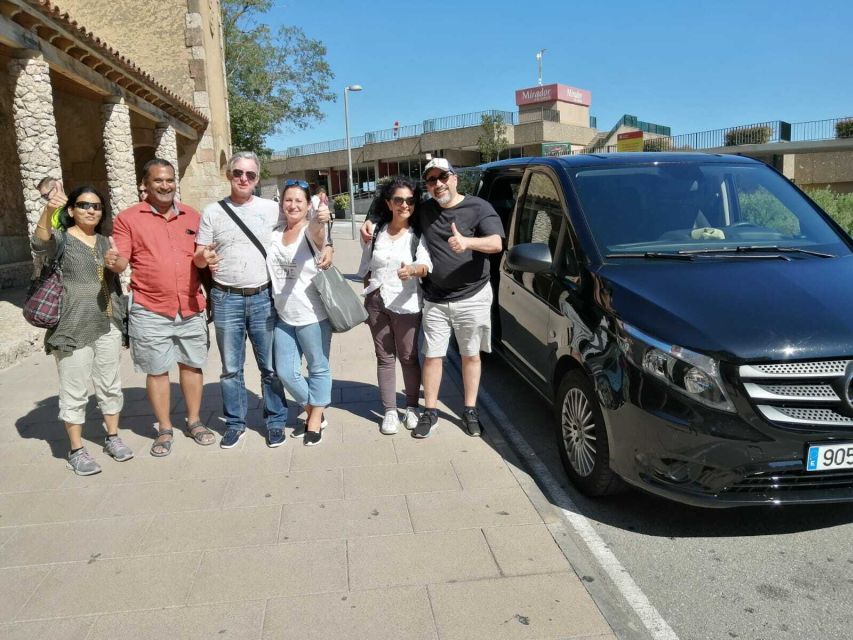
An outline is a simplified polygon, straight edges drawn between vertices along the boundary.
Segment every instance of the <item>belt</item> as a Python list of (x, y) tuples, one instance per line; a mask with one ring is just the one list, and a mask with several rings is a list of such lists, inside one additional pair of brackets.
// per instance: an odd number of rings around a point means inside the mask
[(239, 295), (246, 297), (254, 295), (266, 290), (270, 287), (270, 283), (267, 283), (258, 287), (246, 288), (240, 288), (223, 285), (215, 281), (212, 286), (228, 293)]

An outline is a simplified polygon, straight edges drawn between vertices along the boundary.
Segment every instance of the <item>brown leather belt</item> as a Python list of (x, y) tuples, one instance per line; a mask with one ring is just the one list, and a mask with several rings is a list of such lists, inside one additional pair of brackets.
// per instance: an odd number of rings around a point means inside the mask
[(223, 285), (217, 282), (213, 282), (213, 287), (232, 294), (240, 295), (246, 297), (255, 295), (266, 290), (270, 287), (270, 283), (267, 283), (259, 287), (245, 288), (240, 288)]

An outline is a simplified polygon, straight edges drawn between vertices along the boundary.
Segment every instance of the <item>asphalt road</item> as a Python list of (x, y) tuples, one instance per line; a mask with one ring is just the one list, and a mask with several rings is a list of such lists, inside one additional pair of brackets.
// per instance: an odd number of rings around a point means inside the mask
[[(592, 526), (663, 619), (681, 640), (728, 639), (770, 640), (789, 639), (847, 640), (853, 637), (853, 504), (806, 507), (745, 508), (714, 510), (684, 506), (631, 489), (615, 497), (597, 501), (586, 499), (568, 484), (557, 453), (551, 408), (497, 355), (484, 356), (482, 386), (526, 442)], [(607, 579), (581, 541), (572, 560), (603, 612), (622, 638), (653, 638), (640, 624), (618, 589)], [(547, 479), (532, 474), (547, 495)]]

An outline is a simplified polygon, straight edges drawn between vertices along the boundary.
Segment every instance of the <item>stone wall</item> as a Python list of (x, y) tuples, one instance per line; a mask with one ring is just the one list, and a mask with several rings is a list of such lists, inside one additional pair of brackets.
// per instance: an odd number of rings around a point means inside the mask
[[(27, 223), (18, 157), (14, 136), (9, 134), (14, 130), (12, 115), (12, 97), (10, 79), (7, 68), (10, 59), (0, 56), (0, 131), (5, 132), (0, 137), (0, 239), (9, 236), (25, 237), (27, 233)], [(9, 255), (4, 245), (0, 244), (0, 263), (5, 262)], [(20, 259), (27, 259), (28, 253)]]
[(54, 109), (62, 169), (66, 193), (83, 184), (94, 186), (105, 198), (109, 192), (104, 158), (103, 127), (100, 101), (87, 99), (81, 96), (54, 89)]
[(108, 2), (87, 0), (61, 0), (59, 4), (80, 24), (84, 26), (147, 72), (153, 75), (156, 80), (189, 102), (193, 101), (193, 83), (188, 74), (188, 58), (186, 45), (185, 18), (187, 11), (187, 0), (112, 0)]

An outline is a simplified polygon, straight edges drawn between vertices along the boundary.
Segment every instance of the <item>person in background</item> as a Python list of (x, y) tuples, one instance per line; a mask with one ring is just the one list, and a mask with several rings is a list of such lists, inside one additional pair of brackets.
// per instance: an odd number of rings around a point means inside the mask
[(421, 369), (418, 358), (417, 342), (421, 324), (422, 294), (419, 279), (427, 276), (433, 266), (424, 241), (417, 229), (416, 208), (420, 198), (420, 190), (410, 178), (397, 176), (383, 186), (377, 204), (378, 222), (371, 241), (364, 246), (359, 274), (365, 281), (365, 307), (369, 313), (367, 322), (372, 334), (377, 362), (377, 376), (384, 416), (380, 429), (382, 434), (395, 434), (401, 422), (396, 407), (396, 360), (400, 359), (406, 398), (406, 408), (402, 423), (410, 430), (415, 430), (418, 422), (418, 410), (421, 381)]
[[(88, 384), (93, 385), (107, 433), (103, 450), (118, 462), (133, 458), (133, 452), (119, 437), (119, 415), (123, 405), (123, 395), (119, 369), (125, 311), (118, 276), (104, 268), (112, 241), (108, 237), (111, 221), (103, 199), (95, 189), (89, 186), (78, 187), (65, 198), (60, 180), (51, 189), (52, 195), (37, 224), (32, 241), (34, 251), (52, 257), (61, 249), (60, 259), (64, 292), (59, 323), (45, 334), (46, 353), (54, 355), (59, 375), (59, 418), (64, 421), (70, 445), (67, 464), (77, 475), (86, 476), (98, 473), (103, 469), (82, 444), (82, 431), (88, 399)], [(52, 229), (51, 222), (54, 208), (61, 199), (67, 203), (60, 207), (59, 229)]]
[[(276, 371), (286, 390), (308, 412), (304, 431), (292, 436), (304, 438), (304, 444), (310, 446), (320, 443), (325, 422), (322, 410), (330, 404), (332, 383), (329, 362), (331, 339), (331, 326), (318, 293), (311, 281), (321, 267), (316, 262), (326, 241), (326, 225), (330, 218), (328, 206), (321, 206), (314, 217), (309, 220), (310, 197), (307, 183), (300, 180), (286, 180), (281, 205), (282, 219), (273, 233), (267, 253), (267, 264), (272, 284), (274, 302), (278, 317), (276, 321), (274, 337), (274, 361)], [(302, 375), (302, 356), (307, 360), (308, 377)]]
[(215, 436), (200, 419), (203, 384), (202, 368), (206, 360), (209, 342), (205, 311), (206, 303), (200, 287), (199, 271), (193, 263), (196, 236), (200, 220), (198, 212), (175, 199), (176, 183), (175, 168), (166, 159), (154, 158), (146, 164), (143, 170), (148, 199), (124, 210), (117, 216), (114, 227), (115, 250), (108, 256), (107, 267), (119, 274), (130, 265), (132, 269), (131, 287), (133, 302), (129, 311), (129, 331), (132, 357), (137, 369), (146, 373), (146, 387), (158, 427), (158, 435), (149, 451), (153, 457), (165, 457), (171, 452), (174, 434), (171, 417), (171, 394), (169, 372), (177, 363), (181, 389), (186, 407), (185, 434), (201, 446), (215, 443)]
[(67, 199), (65, 195), (62, 180), (50, 176), (46, 176), (39, 182), (37, 186), (41, 199), (46, 202), (45, 207), (51, 206), (52, 217), (50, 218), (51, 228), (56, 229), (60, 229), (60, 214), (66, 203)]

